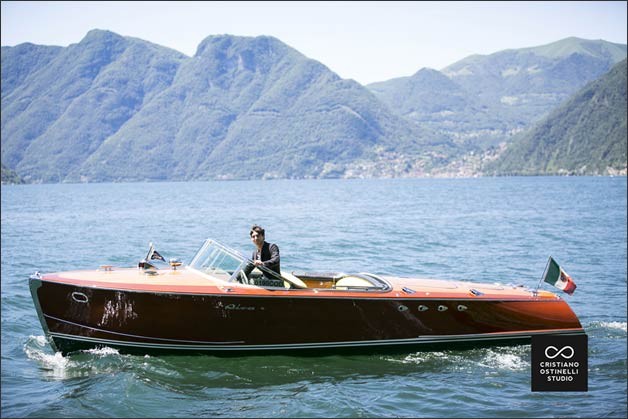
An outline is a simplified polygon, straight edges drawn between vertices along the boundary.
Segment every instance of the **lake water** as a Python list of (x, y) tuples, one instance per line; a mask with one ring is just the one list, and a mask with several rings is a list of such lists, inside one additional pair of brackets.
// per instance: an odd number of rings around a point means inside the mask
[[(610, 417), (627, 417), (627, 186), (626, 177), (515, 177), (466, 179), (266, 181), (110, 184), (2, 185), (1, 239), (2, 417)], [(102, 264), (133, 266), (146, 255), (150, 241), (165, 258), (179, 257), (188, 262), (205, 238), (212, 237), (247, 254), (253, 249), (247, 234), (253, 222), (266, 227), (268, 241), (278, 243), (282, 254), (282, 268), (301, 270), (367, 271), (373, 273), (536, 285), (551, 254), (572, 277), (579, 286), (573, 296), (562, 295), (578, 315), (588, 335), (588, 392), (531, 392), (530, 345), (396, 354), (306, 357), (276, 355), (222, 358), (211, 356), (130, 356), (106, 349), (61, 357), (46, 344), (28, 289), (28, 276), (34, 273), (96, 267)], [(543, 288), (561, 292), (544, 283)]]

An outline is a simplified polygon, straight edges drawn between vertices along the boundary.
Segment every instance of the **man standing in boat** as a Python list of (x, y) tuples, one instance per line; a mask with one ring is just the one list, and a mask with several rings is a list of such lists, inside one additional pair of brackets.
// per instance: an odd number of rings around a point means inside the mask
[[(261, 226), (255, 225), (251, 227), (250, 233), (250, 237), (256, 248), (252, 254), (251, 260), (253, 261), (253, 265), (250, 265), (244, 270), (247, 277), (254, 268), (257, 267), (262, 266), (280, 275), (280, 254), (278, 246), (273, 243), (269, 243), (265, 241), (265, 231)], [(283, 282), (273, 278), (269, 278), (266, 280), (281, 282), (276, 286), (282, 286)], [(260, 284), (258, 285), (276, 285), (274, 284)]]

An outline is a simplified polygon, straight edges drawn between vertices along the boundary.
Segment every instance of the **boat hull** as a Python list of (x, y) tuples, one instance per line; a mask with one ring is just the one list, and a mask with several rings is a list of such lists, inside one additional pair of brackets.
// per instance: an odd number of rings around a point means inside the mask
[(186, 293), (127, 290), (75, 285), (31, 278), (30, 288), (43, 328), (55, 349), (63, 353), (104, 346), (113, 347), (124, 353), (207, 353), (222, 355), (260, 352), (318, 354), (325, 352), (373, 352), (456, 346), (478, 346), (529, 342), (531, 336), (542, 334), (581, 334), (585, 332), (574, 314), (563, 299), (520, 298), (516, 299), (440, 298), (405, 296), (396, 293), (388, 296), (374, 295), (339, 295), (321, 292), (315, 295), (274, 296), (231, 293)]

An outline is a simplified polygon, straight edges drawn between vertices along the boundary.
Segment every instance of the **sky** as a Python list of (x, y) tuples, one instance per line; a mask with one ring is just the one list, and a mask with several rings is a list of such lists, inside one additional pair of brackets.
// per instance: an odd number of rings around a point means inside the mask
[(110, 30), (120, 35), (139, 38), (193, 56), (202, 40), (211, 35), (226, 34), (245, 36), (271, 35), (303, 54), (322, 63), (343, 78), (353, 79), (364, 85), (410, 75), (425, 67), (439, 70), (472, 54), (491, 54), (502, 50), (539, 46), (572, 36), (588, 39), (599, 39), (622, 44), (627, 44), (627, 1), (493, 2), (397, 2), (393, 1), (309, 2), (235, 2), (105, 1), (1, 1), (1, 46), (13, 46), (26, 42), (43, 45), (66, 46), (80, 42), (90, 29)]

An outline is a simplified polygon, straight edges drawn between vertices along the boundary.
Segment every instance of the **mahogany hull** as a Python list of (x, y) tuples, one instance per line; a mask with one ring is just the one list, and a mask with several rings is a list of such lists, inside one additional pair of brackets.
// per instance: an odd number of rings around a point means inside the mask
[(70, 284), (31, 278), (30, 289), (44, 330), (51, 339), (54, 349), (66, 353), (79, 349), (107, 346), (117, 348), (122, 352), (157, 353), (169, 352), (218, 354), (267, 351), (308, 351), (354, 349), (380, 349), (427, 345), (468, 344), (526, 342), (535, 334), (577, 334), (585, 333), (577, 317), (563, 299), (531, 298), (493, 299), (405, 296), (398, 293), (356, 296), (320, 292), (314, 295), (294, 295), (282, 296), (228, 293), (165, 292), (115, 289)]

